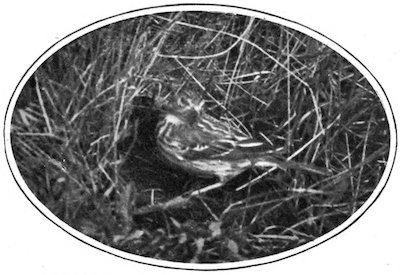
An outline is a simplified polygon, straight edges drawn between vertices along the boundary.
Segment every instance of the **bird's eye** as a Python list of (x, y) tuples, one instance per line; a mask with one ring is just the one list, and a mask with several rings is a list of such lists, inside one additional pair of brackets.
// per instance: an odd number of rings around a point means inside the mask
[(179, 97), (178, 100), (178, 104), (182, 106), (186, 106), (188, 105), (188, 101), (187, 99), (183, 97)]

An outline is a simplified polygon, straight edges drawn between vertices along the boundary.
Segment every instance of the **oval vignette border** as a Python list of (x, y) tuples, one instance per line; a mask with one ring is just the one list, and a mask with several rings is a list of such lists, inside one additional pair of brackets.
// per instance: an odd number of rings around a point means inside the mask
[[(114, 256), (139, 263), (166, 268), (189, 270), (222, 270), (243, 268), (253, 266), (267, 264), (282, 260), (306, 251), (323, 243), (341, 233), (358, 220), (378, 198), (386, 185), (392, 171), (397, 149), (397, 128), (391, 105), (385, 92), (379, 82), (367, 68), (353, 55), (337, 43), (317, 31), (294, 21), (262, 11), (235, 6), (211, 4), (179, 4), (175, 5), (167, 5), (138, 9), (105, 18), (92, 23), (64, 37), (52, 45), (41, 54), (26, 71), (17, 85), (8, 103), (4, 123), (4, 131), (5, 153), (8, 165), (16, 182), (20, 189), (37, 210), (53, 223), (66, 232), (84, 243)], [(234, 13), (249, 16), (253, 16), (263, 20), (270, 21), (299, 31), (325, 44), (347, 60), (365, 76), (377, 94), (385, 111), (390, 131), (390, 143), (388, 159), (384, 172), (376, 188), (364, 204), (346, 221), (328, 233), (314, 240), (290, 250), (262, 258), (238, 262), (214, 264), (194, 264), (173, 262), (153, 259), (124, 252), (105, 245), (81, 233), (59, 219), (39, 201), (27, 186), (19, 172), (12, 153), (10, 134), (11, 119), (17, 98), (30, 77), (45, 60), (64, 46), (84, 35), (107, 25), (127, 19), (160, 12), (189, 11), (196, 11)]]

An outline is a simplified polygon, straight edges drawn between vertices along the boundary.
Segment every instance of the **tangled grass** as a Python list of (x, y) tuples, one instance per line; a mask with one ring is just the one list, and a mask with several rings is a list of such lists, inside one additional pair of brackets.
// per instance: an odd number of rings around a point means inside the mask
[[(327, 46), (302, 33), (270, 22), (238, 15), (201, 12), (178, 12), (139, 17), (112, 24), (87, 34), (60, 49), (41, 65), (24, 87), (13, 113), (11, 133), (12, 148), (20, 172), (28, 186), (43, 204), (62, 220), (79, 231), (109, 246), (142, 256), (179, 262), (214, 263), (252, 259), (282, 252), (318, 238), (343, 223), (367, 200), (379, 182), (386, 164), (389, 145), (389, 127), (380, 100), (369, 83), (352, 64)], [(215, 179), (202, 179), (170, 166), (161, 160), (155, 146), (154, 130), (158, 117), (153, 107), (153, 97), (190, 88), (207, 100), (208, 113), (219, 119), (229, 119), (256, 138), (285, 149), (284, 155), (299, 162), (308, 163), (330, 170), (333, 176), (323, 176), (289, 170), (248, 171), (222, 187), (195, 198), (179, 208), (142, 212), (146, 207), (169, 200), (184, 193), (215, 183)]]

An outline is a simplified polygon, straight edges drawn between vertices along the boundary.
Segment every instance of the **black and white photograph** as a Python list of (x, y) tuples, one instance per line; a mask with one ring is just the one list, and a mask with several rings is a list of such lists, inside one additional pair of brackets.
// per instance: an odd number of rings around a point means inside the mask
[(105, 256), (132, 263), (192, 270), (213, 270), (249, 267), (288, 259), (326, 245), (363, 219), (380, 199), (392, 171), (397, 141), (396, 129), (392, 107), (396, 107), (373, 74), (358, 58), (328, 37), (299, 23), (269, 13), (264, 9), (257, 11), (236, 7), (209, 5), (176, 5), (124, 13), (80, 28), (44, 49), (25, 73), (13, 93), (9, 93), (4, 129), (5, 151), (12, 182), (29, 208), (67, 239), (77, 241)]

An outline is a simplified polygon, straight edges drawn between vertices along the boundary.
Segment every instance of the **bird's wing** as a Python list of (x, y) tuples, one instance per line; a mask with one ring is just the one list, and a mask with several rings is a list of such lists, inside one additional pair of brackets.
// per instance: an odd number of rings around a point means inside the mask
[(232, 136), (225, 136), (224, 138), (212, 136), (203, 132), (200, 133), (202, 137), (194, 139), (190, 144), (184, 155), (185, 158), (194, 160), (195, 159), (210, 159), (229, 160), (252, 159), (274, 152), (268, 144), (249, 138), (245, 140), (237, 140)]
[(238, 128), (231, 125), (223, 121), (219, 120), (207, 115), (205, 115), (200, 117), (196, 123), (188, 127), (185, 131), (180, 133), (182, 140), (186, 142), (186, 149), (183, 155), (186, 159), (193, 160), (199, 159), (222, 160), (230, 160), (251, 159), (263, 156), (269, 152), (274, 151), (268, 143), (258, 141), (247, 135)]
[(219, 156), (232, 152), (235, 148), (234, 140), (228, 139), (224, 139), (216, 138), (207, 133), (202, 132), (192, 135), (190, 141), (187, 145), (187, 149), (184, 155), (185, 158), (190, 160), (203, 159), (218, 159)]

